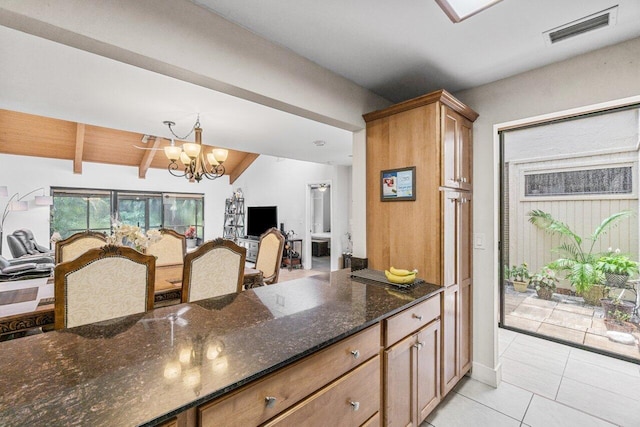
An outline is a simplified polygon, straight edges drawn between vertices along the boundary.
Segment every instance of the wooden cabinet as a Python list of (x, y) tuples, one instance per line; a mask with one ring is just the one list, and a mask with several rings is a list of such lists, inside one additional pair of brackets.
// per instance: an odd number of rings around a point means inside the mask
[[(442, 333), (441, 389), (443, 397), (471, 367), (472, 245), (472, 125), (479, 115), (445, 91), (438, 91), (387, 108), (364, 115), (367, 126), (367, 255), (370, 268), (383, 270), (393, 266), (401, 268), (417, 268), (422, 279), (445, 287), (441, 323)], [(384, 202), (380, 200), (380, 174), (382, 170), (401, 168), (416, 166), (416, 201)]]
[(467, 119), (449, 107), (441, 105), (442, 131), (442, 178), (441, 185), (444, 187), (466, 190), (472, 190), (472, 122)]
[[(320, 402), (333, 401), (337, 398), (332, 393), (330, 397), (321, 397), (314, 393), (371, 359), (378, 357), (380, 352), (380, 325), (376, 324), (319, 352), (307, 357), (296, 363), (248, 385), (234, 393), (198, 407), (199, 426), (257, 426), (289, 409), (309, 396), (313, 396), (314, 403), (308, 408), (317, 408)], [(353, 397), (353, 399), (368, 399), (365, 407), (371, 413), (363, 419), (362, 423), (379, 410), (380, 398), (375, 398), (375, 409), (371, 403), (371, 397), (368, 393), (365, 397)], [(375, 368), (376, 376), (369, 375), (370, 366), (366, 371), (366, 375), (379, 392), (380, 370)], [(350, 386), (340, 386), (335, 393), (342, 395), (345, 387), (350, 391), (354, 382), (359, 384), (363, 377), (355, 374), (355, 379), (349, 382)], [(305, 414), (309, 409), (296, 408), (293, 412)], [(300, 415), (291, 415), (293, 420)]]
[(419, 331), (394, 345), (384, 353), (385, 367), (385, 405), (384, 410), (386, 426), (419, 426), (440, 401), (440, 321), (436, 320)]
[(441, 356), (440, 309), (440, 296), (435, 296), (390, 318), (385, 321), (385, 337), (384, 366), (384, 425), (389, 426), (419, 426), (440, 400), (440, 360)]
[(335, 426), (359, 426), (364, 425), (373, 417), (378, 414), (380, 405), (380, 357), (377, 356), (370, 360), (306, 399), (266, 424), (265, 427), (298, 426), (314, 427)]
[(447, 190), (443, 189), (442, 194), (443, 203), (444, 247), (445, 256), (443, 268), (444, 272), (444, 291), (442, 311), (443, 315), (442, 372), (442, 396), (446, 395), (471, 367), (472, 349), (471, 323), (472, 317), (472, 270), (471, 231), (472, 196), (471, 192)]

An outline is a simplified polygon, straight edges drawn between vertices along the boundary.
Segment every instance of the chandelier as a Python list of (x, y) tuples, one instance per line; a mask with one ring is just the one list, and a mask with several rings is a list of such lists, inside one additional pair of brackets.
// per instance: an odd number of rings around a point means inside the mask
[(168, 121), (164, 121), (163, 124), (167, 125), (172, 135), (177, 139), (183, 140), (187, 138), (195, 131), (195, 143), (183, 143), (181, 147), (176, 145), (173, 137), (169, 146), (164, 147), (165, 156), (169, 159), (168, 171), (174, 176), (179, 177), (184, 177), (191, 181), (200, 182), (203, 177), (210, 180), (214, 180), (224, 175), (225, 171), (223, 163), (227, 158), (228, 154), (228, 150), (220, 148), (215, 148), (209, 153), (204, 152), (202, 144), (202, 131), (198, 117), (192, 129), (186, 136), (182, 137), (178, 136), (172, 129), (176, 122)]

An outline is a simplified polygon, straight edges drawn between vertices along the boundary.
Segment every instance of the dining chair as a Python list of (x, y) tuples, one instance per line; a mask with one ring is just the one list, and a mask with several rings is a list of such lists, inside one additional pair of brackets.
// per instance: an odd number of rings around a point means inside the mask
[(103, 246), (106, 244), (107, 238), (104, 233), (92, 231), (84, 231), (76, 233), (65, 239), (58, 241), (55, 246), (55, 262), (58, 263), (70, 261), (76, 258), (90, 249), (98, 248)]
[(153, 310), (154, 300), (155, 257), (143, 254), (130, 247), (107, 245), (100, 248), (90, 249), (75, 259), (58, 264), (54, 271), (54, 303), (55, 329), (69, 328)]
[(259, 244), (255, 268), (263, 272), (263, 283), (267, 285), (277, 283), (278, 279), (284, 246), (285, 239), (281, 232), (276, 228), (272, 227), (260, 236)]
[(222, 295), (241, 292), (243, 287), (244, 271), (246, 256), (246, 249), (229, 240), (219, 238), (203, 244), (196, 250), (186, 255), (183, 269), (182, 298), (182, 303), (196, 301)]
[(159, 240), (150, 244), (146, 250), (146, 255), (152, 255), (156, 257), (156, 266), (159, 267), (173, 265), (179, 265), (183, 264), (186, 251), (186, 240), (185, 236), (171, 229), (163, 229), (165, 228), (159, 230), (162, 236)]

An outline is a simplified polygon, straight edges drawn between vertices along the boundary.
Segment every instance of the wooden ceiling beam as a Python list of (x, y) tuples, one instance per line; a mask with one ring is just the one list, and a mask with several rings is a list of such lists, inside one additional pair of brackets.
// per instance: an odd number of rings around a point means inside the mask
[(245, 157), (241, 160), (239, 164), (232, 170), (227, 172), (229, 176), (229, 184), (233, 184), (242, 174), (259, 156), (259, 154), (251, 153), (246, 153)]
[(75, 151), (73, 169), (74, 174), (82, 174), (82, 165), (83, 155), (85, 136), (85, 125), (81, 123), (76, 123), (76, 134)]
[(154, 158), (156, 152), (159, 147), (161, 142), (161, 138), (153, 137), (154, 139), (151, 149), (145, 151), (144, 155), (139, 166), (139, 178), (146, 179), (146, 174)]

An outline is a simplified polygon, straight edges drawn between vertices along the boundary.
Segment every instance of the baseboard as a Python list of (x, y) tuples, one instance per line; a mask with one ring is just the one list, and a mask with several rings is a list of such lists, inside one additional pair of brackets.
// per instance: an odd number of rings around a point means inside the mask
[(483, 383), (491, 386), (497, 388), (501, 381), (501, 362), (494, 368), (489, 367), (485, 365), (480, 364), (476, 362), (473, 362), (471, 373), (471, 378)]

